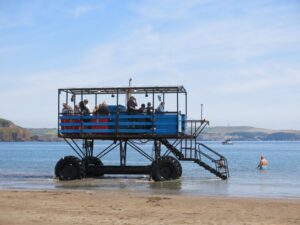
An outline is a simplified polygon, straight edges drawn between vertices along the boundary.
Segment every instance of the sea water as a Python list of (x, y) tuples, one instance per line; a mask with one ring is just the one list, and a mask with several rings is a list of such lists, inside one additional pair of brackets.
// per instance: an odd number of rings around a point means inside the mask
[[(69, 181), (59, 181), (54, 178), (54, 168), (57, 161), (62, 157), (68, 155), (76, 155), (66, 143), (62, 142), (0, 142), (0, 189), (65, 189), (88, 190), (114, 190), (119, 189), (144, 191), (150, 193), (225, 196), (250, 197), (293, 198), (300, 198), (300, 181), (299, 177), (300, 167), (300, 142), (281, 142), (277, 141), (267, 142), (247, 142), (236, 142), (232, 145), (223, 145), (219, 142), (205, 142), (205, 144), (222, 154), (228, 159), (230, 174), (229, 180), (222, 180), (192, 162), (182, 162), (183, 172), (181, 179), (172, 181), (162, 182), (157, 182), (149, 181), (149, 176), (145, 175), (107, 175), (99, 179), (90, 178), (81, 180)], [(149, 161), (132, 149), (128, 149), (127, 165), (149, 165)], [(105, 165), (119, 165), (119, 151), (116, 149), (104, 157), (102, 160)], [(264, 170), (259, 170), (256, 168), (261, 154), (264, 155), (269, 162), (269, 166)], [(95, 142), (95, 152), (98, 153), (107, 146), (110, 142)], [(153, 155), (152, 145), (146, 144), (141, 146), (149, 155)]]

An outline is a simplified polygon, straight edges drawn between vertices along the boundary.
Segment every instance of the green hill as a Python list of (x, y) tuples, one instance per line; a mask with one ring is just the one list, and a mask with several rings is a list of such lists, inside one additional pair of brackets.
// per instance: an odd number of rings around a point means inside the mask
[(254, 141), (261, 141), (280, 140), (284, 140), (293, 141), (300, 140), (300, 131), (296, 130), (273, 130), (261, 128), (257, 128), (248, 126), (235, 126), (233, 127), (209, 127), (205, 128), (203, 134), (200, 138), (203, 140), (222, 140), (227, 139), (238, 140), (243, 141), (241, 140)]
[(0, 117), (0, 141), (25, 141), (30, 140), (30, 132), (26, 129), (23, 128), (16, 125), (12, 122), (8, 120), (2, 119)]
[(59, 139), (57, 136), (57, 129), (55, 128), (27, 128), (27, 129), (31, 134), (31, 140), (34, 141), (62, 141), (62, 139)]
[(53, 141), (61, 141), (61, 139), (57, 138), (57, 129), (53, 128), (40, 128), (36, 129), (32, 128), (23, 128), (14, 124), (14, 123), (8, 120), (0, 118), (0, 141)]

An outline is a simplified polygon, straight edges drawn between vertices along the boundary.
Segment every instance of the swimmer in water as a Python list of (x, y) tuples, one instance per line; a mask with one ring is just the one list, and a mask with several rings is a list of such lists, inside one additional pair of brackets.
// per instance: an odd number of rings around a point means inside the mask
[(263, 169), (267, 167), (268, 163), (268, 162), (263, 155), (261, 155), (259, 164), (258, 164), (257, 168), (259, 169)]

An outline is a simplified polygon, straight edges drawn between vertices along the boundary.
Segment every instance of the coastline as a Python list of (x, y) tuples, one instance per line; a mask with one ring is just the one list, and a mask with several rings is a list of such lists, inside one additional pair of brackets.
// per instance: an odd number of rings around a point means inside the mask
[(40, 190), (36, 191), (28, 190), (0, 190), (0, 224), (13, 225), (23, 224), (21, 225), (42, 224), (46, 225), (59, 224), (143, 224), (256, 224), (300, 224), (300, 199), (295, 199), (248, 198), (232, 197), (176, 195), (167, 195), (153, 194), (123, 190), (98, 190), (94, 191), (66, 190)]

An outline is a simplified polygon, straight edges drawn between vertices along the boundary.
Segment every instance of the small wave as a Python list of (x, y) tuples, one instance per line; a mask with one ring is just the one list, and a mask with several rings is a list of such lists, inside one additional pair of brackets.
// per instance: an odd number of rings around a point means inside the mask
[(17, 179), (23, 179), (21, 178), (28, 179), (51, 179), (54, 177), (49, 175), (43, 174), (0, 174), (0, 178), (4, 178)]

